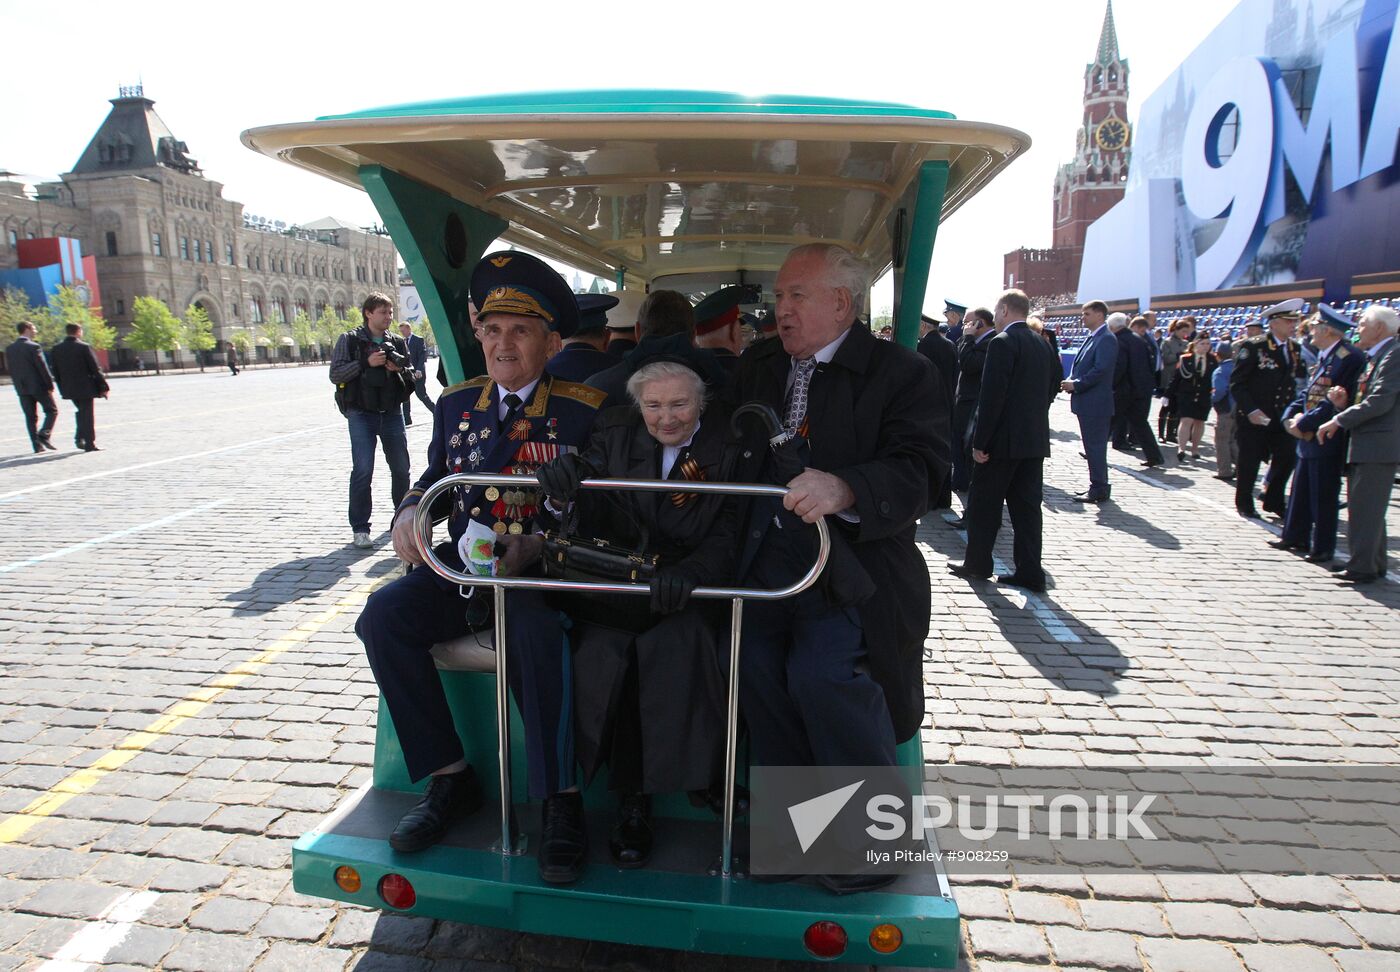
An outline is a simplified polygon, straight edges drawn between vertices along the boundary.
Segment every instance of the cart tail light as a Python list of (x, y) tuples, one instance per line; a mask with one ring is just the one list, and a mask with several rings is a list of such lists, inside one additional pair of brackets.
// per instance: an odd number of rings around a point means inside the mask
[(379, 883), (379, 895), (389, 906), (398, 910), (408, 910), (416, 903), (416, 893), (412, 885), (407, 878), (397, 874), (388, 874)]
[(847, 934), (842, 926), (832, 921), (818, 921), (809, 926), (804, 935), (804, 944), (810, 953), (819, 958), (834, 958), (839, 956), (845, 951), (848, 940)]

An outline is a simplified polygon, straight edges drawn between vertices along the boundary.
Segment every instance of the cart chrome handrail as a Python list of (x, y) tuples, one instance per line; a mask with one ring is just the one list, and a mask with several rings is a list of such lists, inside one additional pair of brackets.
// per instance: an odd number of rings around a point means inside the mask
[[(501, 846), (503, 856), (518, 853), (512, 821), (509, 739), (509, 708), (505, 627), (505, 595), (508, 588), (524, 588), (601, 593), (650, 594), (649, 584), (572, 581), (541, 578), (484, 576), (456, 571), (444, 564), (433, 552), (431, 505), (438, 496), (452, 488), (477, 485), (506, 487), (529, 486), (538, 488), (538, 480), (532, 476), (479, 473), (455, 473), (432, 484), (419, 499), (414, 518), (415, 538), (429, 568), (441, 577), (463, 586), (493, 587), (498, 757), (500, 770)], [(721, 874), (726, 881), (732, 874), (732, 839), (737, 759), (738, 693), (743, 599), (780, 600), (798, 594), (815, 584), (830, 556), (830, 535), (824, 519), (817, 521), (818, 547), (815, 562), (805, 575), (781, 590), (727, 587), (697, 587), (690, 596), (732, 600), (727, 708), (724, 808), (722, 829)], [(787, 495), (787, 488), (774, 485), (664, 480), (587, 479), (580, 484), (583, 489), (700, 493), (781, 497)]]

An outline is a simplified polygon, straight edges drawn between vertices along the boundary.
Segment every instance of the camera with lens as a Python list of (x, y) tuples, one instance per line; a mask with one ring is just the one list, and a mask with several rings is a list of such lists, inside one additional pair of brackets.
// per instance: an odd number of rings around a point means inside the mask
[(386, 361), (391, 362), (396, 366), (405, 371), (412, 371), (410, 359), (405, 355), (396, 350), (392, 344), (386, 341), (379, 349), (385, 353), (386, 357)]

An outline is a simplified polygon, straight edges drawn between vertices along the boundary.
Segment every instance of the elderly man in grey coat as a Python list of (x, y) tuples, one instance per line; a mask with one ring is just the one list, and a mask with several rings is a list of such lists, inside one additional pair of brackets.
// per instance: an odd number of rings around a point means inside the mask
[(1355, 403), (1349, 403), (1345, 388), (1333, 387), (1328, 398), (1340, 412), (1317, 430), (1320, 442), (1344, 430), (1350, 433), (1348, 452), (1348, 543), (1351, 555), (1340, 577), (1354, 584), (1372, 583), (1387, 573), (1386, 515), (1400, 457), (1400, 341), (1395, 337), (1400, 330), (1400, 314), (1389, 308), (1373, 306), (1361, 315), (1357, 345), (1366, 352), (1369, 358), (1358, 382)]

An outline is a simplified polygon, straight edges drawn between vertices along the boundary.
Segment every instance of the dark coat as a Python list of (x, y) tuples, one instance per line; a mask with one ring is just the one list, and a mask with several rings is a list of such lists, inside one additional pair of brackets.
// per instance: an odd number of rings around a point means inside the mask
[(1176, 413), (1180, 418), (1204, 421), (1209, 417), (1213, 392), (1213, 374), (1219, 363), (1212, 353), (1202, 372), (1194, 352), (1188, 351), (1179, 358), (1175, 374), (1167, 392), (1176, 406)]
[(958, 375), (958, 353), (954, 344), (935, 329), (931, 331), (918, 342), (916, 349), (932, 363), (941, 380), (944, 398), (950, 411), (953, 404)]
[[(570, 637), (574, 660), (575, 747), (587, 781), (609, 757), (620, 705), (637, 705), (642, 743), (642, 790), (649, 793), (703, 789), (717, 781), (721, 772), (725, 722), (725, 689), (718, 662), (727, 631), (727, 603), (694, 600), (682, 611), (668, 616), (650, 615), (647, 597), (634, 595), (608, 601), (561, 598), (560, 605), (573, 621)], [(678, 507), (667, 493), (582, 490), (578, 498), (576, 534), (638, 549), (644, 529), (646, 552), (659, 554), (661, 567), (682, 567), (702, 586), (729, 585), (733, 580), (736, 543), (736, 500), (719, 495), (696, 495)], [(631, 408), (612, 408), (601, 414), (583, 458), (604, 478), (660, 479), (661, 448), (647, 431), (640, 414)], [(722, 404), (707, 411), (689, 451), (706, 482), (733, 481), (740, 445), (728, 435), (728, 416)], [(624, 682), (634, 658), (636, 667), (636, 702), (624, 696)], [(598, 615), (598, 603), (610, 606), (609, 614)]]
[(983, 335), (981, 341), (968, 336), (958, 345), (958, 376), (956, 386), (955, 400), (960, 403), (967, 402), (975, 404), (978, 398), (989, 344), (993, 337)]
[(1128, 357), (1128, 385), (1132, 398), (1150, 398), (1158, 388), (1156, 369), (1156, 349), (1146, 337), (1137, 334), (1129, 329), (1118, 332), (1119, 343), (1125, 349)]
[[(931, 603), (927, 564), (914, 542), (915, 525), (948, 474), (950, 459), (947, 413), (938, 400), (932, 367), (921, 355), (892, 342), (880, 341), (866, 327), (855, 325), (830, 362), (817, 368), (812, 378), (806, 423), (810, 452), (809, 467), (840, 476), (854, 492), (858, 525), (830, 516), (826, 521), (835, 541), (825, 577), (861, 577), (874, 592), (858, 605), (872, 677), (882, 686), (899, 742), (916, 733), (924, 715), (923, 650), (929, 627)], [(742, 357), (737, 379), (737, 402), (763, 401), (782, 412), (791, 360), (778, 340), (753, 345)], [(751, 515), (747, 522), (739, 575), (742, 579), (772, 523), (772, 516)]]
[(6, 361), (17, 395), (39, 396), (54, 389), (54, 380), (42, 348), (38, 343), (27, 337), (19, 337), (5, 349)]
[(972, 435), (972, 447), (997, 459), (1050, 457), (1049, 407), (1058, 392), (1063, 370), (1057, 356), (1042, 339), (1023, 322), (1014, 322), (989, 341)]
[(69, 400), (86, 400), (105, 395), (110, 389), (91, 345), (70, 336), (52, 348), (50, 355), (54, 374), (62, 397)]
[(586, 383), (589, 376), (596, 374), (617, 364), (617, 358), (605, 351), (600, 351), (586, 344), (580, 343), (567, 346), (562, 349), (547, 362), (545, 370), (554, 377), (576, 382)]
[(427, 356), (427, 347), (425, 339), (416, 334), (411, 334), (406, 340), (409, 359), (414, 372), (425, 373)]
[(1275, 423), (1279, 422), (1284, 412), (1297, 396), (1297, 379), (1306, 377), (1306, 368), (1299, 343), (1290, 339), (1287, 359), (1283, 347), (1271, 333), (1246, 339), (1240, 346), (1235, 357), (1235, 366), (1231, 376), (1230, 391), (1235, 400), (1237, 414), (1245, 418), (1255, 410), (1260, 410)]

